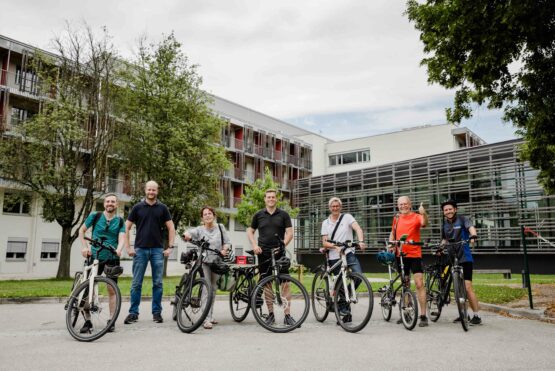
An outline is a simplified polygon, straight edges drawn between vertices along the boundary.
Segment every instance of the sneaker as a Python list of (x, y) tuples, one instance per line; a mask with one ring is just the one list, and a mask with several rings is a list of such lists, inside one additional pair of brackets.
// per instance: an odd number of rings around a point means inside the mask
[(93, 327), (92, 322), (90, 320), (86, 320), (83, 326), (80, 330), (81, 335), (82, 334), (87, 333), (91, 332), (90, 331)]
[(350, 311), (345, 308), (344, 309), (340, 309), (339, 311), (339, 315), (343, 317), (344, 316), (346, 316), (350, 314)]
[(352, 315), (350, 314), (345, 315), (342, 319), (343, 323), (348, 323), (352, 322)]
[(481, 318), (476, 315), (474, 315), (470, 321), (470, 324), (474, 325), (478, 325), (482, 323), (482, 322)]
[(214, 325), (218, 324), (219, 323), (216, 319), (212, 319), (210, 322)]
[[(453, 319), (453, 323), (457, 323), (462, 321), (461, 320), (460, 316), (458, 317), (454, 320)], [(469, 322), (471, 320), (469, 315), (468, 318)]]
[(124, 324), (130, 324), (138, 321), (138, 315), (136, 314), (130, 313), (126, 318), (124, 321)]
[(163, 319), (160, 313), (156, 313), (154, 314), (153, 315), (153, 321), (157, 323), (163, 323)]
[(428, 318), (425, 316), (421, 316), (420, 319), (419, 327), (427, 327), (428, 325)]
[(284, 318), (284, 324), (288, 326), (292, 326), (296, 324), (296, 322), (290, 314), (286, 314)]
[(275, 323), (275, 317), (273, 312), (270, 312), (266, 318), (265, 321), (266, 324), (271, 325)]
[(206, 321), (203, 325), (204, 329), (212, 329), (213, 327), (213, 326), (212, 322)]
[[(114, 324), (112, 324), (108, 330), (108, 332), (114, 332), (115, 330), (115, 321)], [(108, 320), (107, 322), (109, 325), (110, 320)]]

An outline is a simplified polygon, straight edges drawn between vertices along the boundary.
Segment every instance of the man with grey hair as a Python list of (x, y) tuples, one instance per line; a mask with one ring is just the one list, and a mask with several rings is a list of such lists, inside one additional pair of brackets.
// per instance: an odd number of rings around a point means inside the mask
[[(161, 315), (162, 309), (161, 303), (163, 290), (163, 284), (162, 280), (164, 263), (164, 257), (169, 256), (173, 248), (175, 236), (175, 228), (169, 210), (166, 205), (157, 200), (159, 185), (153, 180), (146, 182), (145, 189), (145, 199), (133, 206), (126, 222), (126, 244), (128, 253), (133, 259), (133, 277), (131, 289), (131, 300), (129, 314), (123, 323), (130, 324), (138, 320), (139, 311), (144, 275), (149, 261), (151, 266), (153, 286), (152, 291), (152, 306), (153, 322), (162, 323), (163, 319)], [(168, 249), (164, 250), (162, 227), (167, 227), (168, 235)], [(134, 248), (130, 244), (130, 232), (134, 223), (136, 227), (136, 234)]]

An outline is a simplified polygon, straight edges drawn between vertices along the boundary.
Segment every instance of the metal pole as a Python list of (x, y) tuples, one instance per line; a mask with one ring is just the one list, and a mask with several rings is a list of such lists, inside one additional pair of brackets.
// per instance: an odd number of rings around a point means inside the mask
[(523, 248), (524, 258), (524, 277), (526, 285), (528, 289), (528, 295), (529, 299), (530, 309), (534, 309), (533, 306), (533, 302), (531, 286), (528, 261), (527, 250), (525, 231), (525, 227), (521, 225), (521, 236)]

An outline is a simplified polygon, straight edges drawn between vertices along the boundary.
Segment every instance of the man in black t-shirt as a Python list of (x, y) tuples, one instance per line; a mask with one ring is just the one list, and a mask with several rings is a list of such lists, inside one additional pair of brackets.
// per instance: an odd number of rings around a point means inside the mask
[[(260, 280), (272, 274), (271, 259), (271, 253), (275, 248), (280, 246), (278, 238), (283, 240), (286, 247), (290, 243), (293, 237), (293, 229), (291, 219), (288, 213), (281, 209), (277, 208), (277, 191), (273, 189), (266, 190), (264, 199), (266, 207), (258, 212), (254, 215), (250, 226), (247, 230), (247, 235), (255, 254), (258, 255), (260, 276)], [(269, 323), (273, 323), (275, 319), (273, 308), (271, 285), (269, 285), (264, 289), (265, 299), (269, 312), (268, 318), (265, 320)], [(286, 308), (284, 321), (287, 326), (296, 323), (290, 314), (290, 308)], [(291, 300), (290, 286), (288, 282), (283, 284), (283, 292), (287, 299)], [(282, 251), (276, 257), (278, 260), (286, 251)], [(258, 230), (258, 241), (255, 240), (255, 231)]]
[[(130, 324), (138, 320), (144, 274), (150, 261), (153, 285), (152, 292), (152, 306), (153, 322), (162, 323), (163, 319), (161, 315), (162, 309), (161, 303), (163, 290), (163, 284), (162, 279), (163, 275), (164, 257), (169, 256), (173, 248), (175, 233), (174, 225), (169, 211), (166, 205), (157, 200), (158, 190), (158, 184), (153, 181), (148, 181), (145, 187), (145, 199), (133, 206), (126, 222), (126, 243), (129, 254), (133, 259), (133, 278), (132, 282), (129, 314), (124, 321), (125, 324)], [(135, 223), (136, 233), (134, 247), (130, 246), (130, 230)], [(168, 230), (168, 249), (164, 250), (163, 231), (164, 225)]]

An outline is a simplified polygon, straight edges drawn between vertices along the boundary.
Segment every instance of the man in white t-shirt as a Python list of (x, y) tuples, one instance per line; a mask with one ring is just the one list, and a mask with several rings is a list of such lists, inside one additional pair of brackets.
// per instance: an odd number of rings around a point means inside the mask
[[(347, 213), (341, 214), (342, 203), (340, 199), (336, 197), (332, 197), (328, 203), (329, 209), (331, 213), (329, 217), (322, 222), (321, 232), (323, 249), (327, 250), (329, 266), (333, 266), (340, 258), (340, 248), (328, 242), (330, 240), (340, 242), (344, 242), (349, 240), (353, 241), (353, 231), (355, 231), (361, 249), (366, 248), (366, 244), (362, 242), (364, 238), (362, 229), (352, 215)], [(345, 250), (347, 263), (353, 272), (362, 273), (362, 269), (359, 261), (355, 255), (354, 248), (350, 248)], [(343, 315), (349, 315), (348, 308), (341, 309)], [(332, 273), (337, 274), (341, 271), (339, 265)]]

